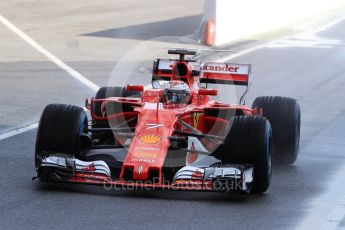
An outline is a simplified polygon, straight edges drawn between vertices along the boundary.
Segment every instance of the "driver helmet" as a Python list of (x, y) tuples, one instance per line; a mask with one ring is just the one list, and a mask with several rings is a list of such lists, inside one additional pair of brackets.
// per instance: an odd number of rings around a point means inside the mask
[(185, 82), (181, 81), (171, 81), (169, 82), (163, 86), (164, 90), (163, 95), (163, 104), (168, 105), (186, 105), (189, 103), (191, 96), (191, 92), (189, 87)]

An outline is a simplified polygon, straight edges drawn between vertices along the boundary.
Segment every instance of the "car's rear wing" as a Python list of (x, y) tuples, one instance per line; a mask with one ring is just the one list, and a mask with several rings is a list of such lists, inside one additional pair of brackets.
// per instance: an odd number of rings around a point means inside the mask
[[(249, 79), (251, 72), (251, 64), (244, 64), (222, 63), (211, 62), (209, 63), (205, 63), (201, 65), (193, 65), (192, 69), (200, 73), (200, 82), (203, 83), (227, 84), (236, 85), (241, 85), (248, 86)], [(152, 80), (165, 80), (169, 81), (172, 77), (172, 67), (174, 64), (175, 60), (165, 59), (158, 59), (154, 61), (152, 77)]]
[(204, 83), (227, 84), (248, 86), (249, 79), (251, 72), (251, 64), (243, 64), (221, 63), (213, 63), (206, 63), (201, 66), (201, 74), (200, 83)]

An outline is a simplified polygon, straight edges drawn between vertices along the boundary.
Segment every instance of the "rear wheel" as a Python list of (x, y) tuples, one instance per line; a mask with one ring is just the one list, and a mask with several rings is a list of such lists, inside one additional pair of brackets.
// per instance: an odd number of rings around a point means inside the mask
[[(110, 97), (122, 97), (124, 88), (120, 87), (101, 87), (97, 92), (95, 96), (95, 99), (104, 99)], [(94, 121), (94, 123), (92, 125), (93, 128), (109, 128), (109, 126), (108, 121)], [(102, 116), (102, 113), (101, 108), (102, 102), (95, 102), (94, 105), (93, 110), (96, 116)]]
[(231, 164), (252, 164), (254, 168), (253, 177), (253, 185), (251, 193), (261, 193), (266, 191), (270, 184), (272, 170), (271, 165), (271, 128), (270, 124), (266, 118), (257, 116), (236, 116), (230, 123), (230, 130), (224, 141), (223, 150), (223, 162)]
[[(139, 97), (138, 92), (131, 92), (127, 91), (125, 87), (101, 87), (98, 91), (95, 96), (95, 99), (103, 99), (111, 97)], [(115, 103), (109, 103), (109, 108), (106, 109), (106, 111), (115, 114), (120, 112), (124, 112), (133, 111), (133, 108), (129, 105), (123, 105)], [(93, 125), (91, 126), (94, 128), (109, 128), (109, 125), (108, 121), (94, 121)], [(102, 102), (95, 102), (94, 105), (93, 110), (96, 116), (102, 116), (102, 113), (101, 108)]]
[(81, 136), (83, 135), (88, 123), (86, 112), (81, 108), (73, 105), (55, 104), (49, 104), (44, 110), (40, 119), (37, 133), (35, 151), (35, 165), (37, 170), (40, 162), (40, 158), (44, 156), (49, 156), (49, 154), (54, 153), (65, 154), (79, 158), (83, 158), (83, 142)]
[(300, 107), (297, 101), (294, 99), (286, 97), (280, 97), (267, 96), (256, 98), (252, 105), (252, 108), (258, 108), (262, 109), (262, 115), (268, 119), (272, 127), (273, 149), (273, 160), (279, 163), (286, 164), (291, 164), (295, 162), (297, 158), (298, 154), (300, 137)]
[[(95, 99), (103, 99), (111, 97), (140, 97), (140, 94), (137, 92), (126, 91), (128, 90), (124, 87), (101, 87), (96, 94)], [(133, 107), (128, 104), (112, 103), (108, 103), (105, 110), (107, 117), (119, 113), (124, 112), (128, 112), (133, 111)], [(93, 133), (93, 139), (99, 144), (114, 144), (115, 139), (113, 132), (109, 130), (108, 131)], [(104, 120), (98, 121), (94, 120), (92, 123), (92, 128), (110, 128), (111, 121)], [(93, 108), (94, 114), (101, 117), (103, 116), (101, 107), (103, 102), (95, 102)], [(117, 119), (125, 121), (125, 117), (121, 117)]]

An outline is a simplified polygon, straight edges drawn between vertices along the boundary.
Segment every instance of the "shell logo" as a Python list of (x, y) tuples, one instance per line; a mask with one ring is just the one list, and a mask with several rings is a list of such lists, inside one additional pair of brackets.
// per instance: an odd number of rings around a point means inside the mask
[(141, 143), (150, 144), (156, 144), (161, 142), (162, 138), (160, 136), (156, 135), (142, 135), (139, 137), (139, 141), (140, 139)]

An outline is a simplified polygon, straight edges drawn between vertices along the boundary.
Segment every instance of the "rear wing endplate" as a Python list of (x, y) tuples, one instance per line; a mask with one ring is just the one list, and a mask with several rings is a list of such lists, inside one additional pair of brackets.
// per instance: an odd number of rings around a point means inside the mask
[(173, 60), (165, 59), (158, 59), (154, 61), (153, 67), (152, 80), (167, 80), (167, 81), (171, 80), (172, 76), (172, 67), (174, 63), (174, 61)]

